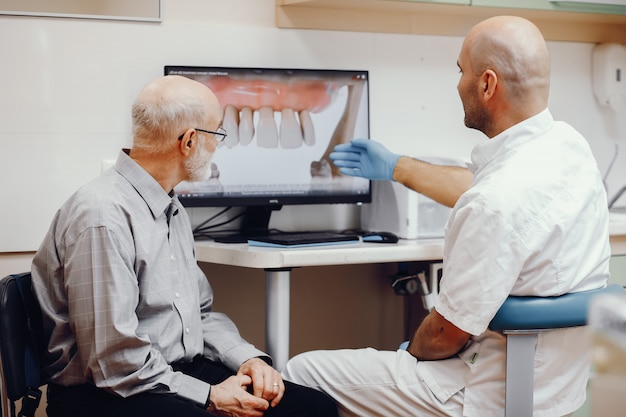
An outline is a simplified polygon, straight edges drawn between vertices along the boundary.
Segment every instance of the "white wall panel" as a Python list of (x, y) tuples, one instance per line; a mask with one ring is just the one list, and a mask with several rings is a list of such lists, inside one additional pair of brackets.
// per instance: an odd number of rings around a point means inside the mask
[[(120, 22), (71, 19), (0, 16), (0, 185), (0, 252), (29, 251), (37, 248), (58, 206), (80, 185), (99, 174), (102, 160), (115, 158), (120, 148), (130, 144), (130, 106), (136, 94), (146, 82), (162, 74), (164, 65), (205, 65), (364, 69), (370, 70), (371, 129), (372, 137), (385, 143), (396, 152), (420, 155), (468, 158), (472, 147), (483, 139), (481, 135), (464, 127), (462, 110), (456, 89), (458, 75), (456, 61), (462, 38), (278, 29), (273, 27), (273, 0), (226, 0), (177, 2), (169, 0), (163, 2), (163, 23)], [(602, 169), (607, 167), (616, 142), (622, 146), (620, 157), (609, 179), (609, 190), (617, 190), (626, 179), (626, 115), (616, 115), (596, 105), (591, 88), (591, 44), (553, 43), (549, 44), (555, 60), (551, 104), (555, 116), (569, 121), (588, 137)], [(298, 222), (299, 216), (308, 217), (308, 207), (285, 212), (289, 222)], [(626, 205), (626, 197), (619, 204)]]

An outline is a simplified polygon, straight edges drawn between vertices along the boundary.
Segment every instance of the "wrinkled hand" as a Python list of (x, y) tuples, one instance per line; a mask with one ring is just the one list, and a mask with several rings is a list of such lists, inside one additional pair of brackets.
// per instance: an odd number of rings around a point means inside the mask
[(268, 401), (273, 408), (281, 401), (284, 394), (285, 388), (283, 380), (279, 372), (270, 366), (260, 358), (252, 358), (241, 365), (237, 375), (245, 375), (251, 378), (253, 390), (252, 392), (254, 396), (262, 398)]
[(208, 410), (215, 415), (221, 416), (262, 417), (264, 413), (269, 407), (268, 401), (257, 397), (247, 392), (247, 387), (252, 383), (252, 379), (248, 376), (244, 375), (236, 375), (230, 377), (221, 383), (211, 386), (210, 397), (210, 406)]
[(396, 164), (400, 156), (389, 151), (381, 144), (372, 140), (362, 139), (354, 139), (348, 144), (343, 144), (337, 145), (329, 156), (335, 165), (340, 168), (340, 172), (346, 175), (362, 177), (373, 180), (393, 180), (393, 175)]

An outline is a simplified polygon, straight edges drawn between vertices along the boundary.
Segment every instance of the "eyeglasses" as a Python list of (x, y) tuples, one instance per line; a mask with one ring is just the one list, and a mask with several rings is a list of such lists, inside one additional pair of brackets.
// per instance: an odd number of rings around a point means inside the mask
[[(197, 131), (198, 131), (215, 135), (215, 138), (219, 144), (220, 143), (223, 142), (227, 135), (227, 132), (222, 127), (218, 127), (217, 131), (213, 131), (197, 128), (193, 128)], [(184, 135), (184, 133), (177, 137), (179, 141), (183, 139)]]

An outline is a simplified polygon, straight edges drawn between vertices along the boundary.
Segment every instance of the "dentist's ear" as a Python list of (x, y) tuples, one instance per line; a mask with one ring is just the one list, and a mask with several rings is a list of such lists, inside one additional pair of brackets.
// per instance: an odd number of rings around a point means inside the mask
[(483, 99), (486, 101), (492, 98), (495, 94), (496, 86), (498, 82), (498, 76), (493, 70), (489, 69), (483, 73)]

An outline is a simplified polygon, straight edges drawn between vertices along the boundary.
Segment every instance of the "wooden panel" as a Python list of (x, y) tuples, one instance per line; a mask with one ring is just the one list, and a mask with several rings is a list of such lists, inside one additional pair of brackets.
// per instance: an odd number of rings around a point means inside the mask
[(294, 28), (416, 34), (464, 36), (474, 24), (488, 17), (505, 14), (513, 14), (525, 17), (536, 23), (548, 40), (591, 42), (613, 42), (626, 43), (626, 15), (600, 14), (491, 7), (472, 7), (460, 5), (424, 3), (411, 1), (382, 0), (300, 0), (296, 3), (292, 0), (276, 0), (276, 26), (283, 28)]

